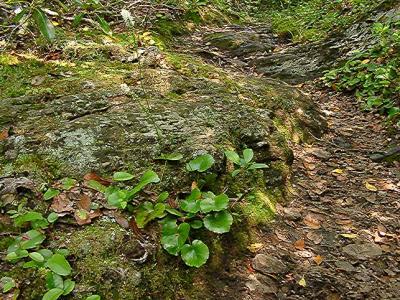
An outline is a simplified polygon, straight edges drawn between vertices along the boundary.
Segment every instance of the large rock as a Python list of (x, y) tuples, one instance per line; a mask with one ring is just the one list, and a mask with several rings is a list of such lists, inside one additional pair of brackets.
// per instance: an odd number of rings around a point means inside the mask
[[(187, 160), (200, 153), (209, 152), (222, 162), (223, 149), (249, 147), (254, 149), (258, 162), (281, 161), (289, 165), (293, 157), (286, 141), (306, 139), (310, 132), (314, 135), (320, 135), (322, 120), (310, 100), (301, 92), (278, 81), (248, 77), (219, 76), (215, 78), (187, 77), (176, 71), (165, 69), (147, 69), (132, 72), (122, 89), (117, 85), (112, 88), (84, 91), (71, 95), (57, 95), (45, 100), (42, 96), (24, 96), (19, 98), (3, 99), (0, 109), (4, 127), (12, 126), (15, 134), (0, 143), (0, 175), (11, 175), (18, 172), (37, 172), (36, 177), (81, 176), (91, 170), (108, 173), (121, 168), (142, 170), (151, 167), (157, 168), (162, 166), (154, 161), (161, 153), (182, 152)], [(33, 164), (36, 170), (30, 169)]]

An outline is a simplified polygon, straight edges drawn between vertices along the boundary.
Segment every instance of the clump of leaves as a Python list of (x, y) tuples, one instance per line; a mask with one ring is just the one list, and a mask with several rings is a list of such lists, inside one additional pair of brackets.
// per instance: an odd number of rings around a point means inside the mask
[(206, 244), (199, 240), (195, 240), (191, 243), (187, 243), (191, 230), (201, 229), (203, 226), (208, 230), (220, 234), (229, 232), (233, 221), (233, 216), (228, 212), (229, 199), (226, 194), (215, 195), (213, 192), (201, 192), (199, 188), (194, 188), (188, 196), (183, 199), (178, 200), (178, 206), (172, 207), (168, 204), (165, 205), (165, 210), (169, 215), (160, 222), (162, 226), (161, 239), (161, 243), (163, 247), (169, 254), (177, 256), (180, 254), (182, 259), (188, 266), (199, 267), (207, 262), (209, 255), (209, 250)]
[[(122, 209), (125, 209), (130, 201), (135, 198), (135, 197), (143, 188), (152, 183), (157, 183), (161, 180), (156, 173), (151, 170), (147, 170), (142, 176), (136, 186), (130, 189), (121, 188), (117, 186), (113, 185), (106, 188), (102, 189), (104, 192), (109, 205)], [(118, 172), (114, 174), (113, 179), (115, 181), (128, 181), (134, 178), (134, 176), (128, 173), (124, 172)]]
[(241, 158), (238, 153), (234, 151), (225, 151), (225, 155), (227, 159), (235, 164), (238, 168), (236, 169), (231, 173), (232, 177), (238, 176), (237, 175), (241, 172), (242, 172), (246, 170), (251, 170), (267, 168), (269, 166), (263, 163), (256, 163), (252, 161), (254, 157), (254, 153), (252, 149), (244, 149)]
[[(73, 290), (75, 286), (75, 282), (68, 278), (72, 271), (72, 269), (66, 258), (69, 252), (65, 249), (59, 249), (54, 252), (41, 246), (46, 237), (42, 231), (34, 229), (32, 229), (17, 237), (14, 241), (8, 248), (5, 260), (14, 263), (24, 259), (23, 269), (24, 268), (42, 269), (46, 274), (46, 286), (48, 290), (43, 296), (42, 300), (57, 300), (60, 296), (70, 294)], [(16, 286), (16, 285), (13, 279), (8, 277), (4, 277), (1, 279), (3, 286), (3, 293), (6, 293)], [(33, 211), (22, 216), (33, 216)], [(31, 218), (26, 219), (25, 217), (24, 222), (32, 222)], [(35, 216), (38, 218), (41, 214)]]
[(388, 120), (393, 124), (397, 122), (400, 127), (400, 99), (398, 96), (400, 92), (400, 21), (385, 24), (379, 23), (374, 24), (373, 31), (377, 38), (377, 43), (371, 49), (361, 52), (356, 53), (341, 67), (330, 71), (326, 73), (323, 79), (327, 85), (338, 91), (353, 92), (361, 102), (366, 110), (377, 111), (388, 116)]

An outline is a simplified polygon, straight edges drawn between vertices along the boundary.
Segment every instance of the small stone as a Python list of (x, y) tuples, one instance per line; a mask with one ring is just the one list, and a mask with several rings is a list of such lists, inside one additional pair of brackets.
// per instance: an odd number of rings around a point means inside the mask
[(322, 149), (316, 148), (312, 148), (311, 150), (310, 148), (310, 153), (316, 157), (321, 159), (324, 160), (328, 160), (331, 156), (331, 154), (327, 151)]
[(263, 294), (272, 294), (276, 293), (278, 289), (276, 284), (274, 280), (266, 276), (259, 274), (255, 275), (251, 274), (248, 279), (248, 280), (245, 285), (252, 292), (257, 292)]
[(257, 254), (253, 260), (252, 265), (254, 269), (262, 273), (267, 274), (276, 274), (285, 273), (287, 269), (285, 265), (278, 259), (272, 256), (263, 254)]
[(349, 256), (353, 258), (363, 260), (374, 257), (382, 255), (382, 249), (378, 246), (376, 244), (370, 243), (366, 243), (362, 244), (350, 244), (344, 247), (343, 248), (343, 252)]
[(350, 262), (340, 260), (335, 262), (335, 266), (340, 270), (342, 270), (347, 272), (351, 272), (355, 271), (355, 269), (352, 264), (348, 263)]

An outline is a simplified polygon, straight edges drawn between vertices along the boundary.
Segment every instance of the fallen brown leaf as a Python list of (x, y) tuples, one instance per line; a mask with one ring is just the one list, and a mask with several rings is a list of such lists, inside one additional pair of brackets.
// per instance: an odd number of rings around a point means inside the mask
[(73, 212), (74, 210), (73, 206), (73, 202), (69, 200), (66, 194), (65, 193), (61, 193), (53, 199), (50, 209), (58, 213), (66, 213)]
[(109, 186), (112, 182), (112, 180), (106, 179), (100, 176), (95, 173), (91, 172), (92, 173), (88, 173), (84, 176), (84, 180), (87, 181), (94, 180), (100, 183), (105, 186)]
[(128, 229), (130, 227), (129, 222), (123, 215), (119, 213), (114, 211), (113, 214), (113, 216), (118, 224), (122, 227), (126, 229)]
[(79, 209), (75, 211), (74, 216), (76, 221), (78, 225), (82, 225), (89, 224), (91, 223), (91, 219), (89, 214), (86, 210), (82, 209)]
[(90, 197), (88, 195), (84, 194), (83, 194), (77, 204), (78, 208), (88, 211), (90, 211), (91, 201)]
[(321, 226), (321, 222), (310, 214), (307, 214), (303, 221), (306, 226), (312, 229), (319, 229)]
[(365, 186), (369, 191), (376, 192), (378, 191), (378, 188), (368, 182), (367, 183), (366, 181)]
[(323, 261), (323, 257), (319, 255), (318, 255), (314, 257), (313, 256), (313, 261), (318, 265), (320, 265)]
[(302, 240), (298, 240), (294, 243), (294, 247), (299, 250), (304, 250), (305, 246), (305, 242), (304, 239), (300, 239)]
[(0, 132), (0, 141), (6, 140), (9, 136), (9, 128), (6, 128), (1, 131)]

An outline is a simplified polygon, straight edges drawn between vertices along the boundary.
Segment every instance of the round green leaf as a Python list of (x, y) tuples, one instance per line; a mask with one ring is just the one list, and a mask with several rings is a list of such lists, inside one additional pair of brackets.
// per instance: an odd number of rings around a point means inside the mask
[(54, 223), (58, 218), (58, 214), (54, 212), (52, 212), (48, 215), (47, 219), (49, 223)]
[[(190, 226), (188, 223), (182, 223), (174, 229), (175, 228), (171, 227), (167, 230), (163, 228), (162, 234), (161, 243), (164, 249), (169, 253), (176, 256), (180, 253), (179, 252), (189, 236)], [(169, 224), (171, 225), (173, 226), (173, 224)]]
[(204, 226), (209, 230), (213, 232), (220, 233), (224, 233), (229, 232), (231, 226), (233, 222), (233, 218), (231, 214), (227, 211), (226, 210), (218, 212), (212, 213), (206, 216), (203, 221), (204, 222)]
[(243, 152), (243, 156), (245, 163), (249, 163), (253, 158), (254, 154), (252, 149), (245, 149)]
[(225, 151), (225, 155), (227, 158), (227, 159), (236, 164), (240, 164), (240, 158), (238, 154), (234, 151)]
[(61, 180), (62, 186), (63, 189), (66, 190), (70, 190), (75, 185), (77, 181), (75, 179), (69, 178), (65, 178)]
[(42, 299), (43, 300), (56, 300), (63, 294), (63, 290), (59, 288), (54, 288), (45, 293)]
[(64, 289), (64, 285), (63, 278), (59, 275), (51, 271), (46, 274), (46, 287), (49, 289), (57, 288), (62, 289)]
[(30, 254), (29, 252), (29, 257), (33, 260), (40, 263), (44, 261), (45, 260), (43, 256), (38, 252), (31, 252)]
[(63, 286), (64, 286), (63, 291), (64, 289), (63, 295), (67, 295), (72, 292), (75, 287), (75, 282), (70, 279), (68, 279), (64, 281)]
[(163, 192), (158, 196), (157, 201), (158, 202), (163, 202), (168, 199), (169, 195), (169, 193), (165, 191)]
[(105, 193), (107, 189), (106, 186), (105, 186), (99, 182), (95, 180), (90, 180), (86, 182), (87, 187), (88, 187), (102, 193)]
[(1, 283), (3, 287), (2, 293), (6, 293), (15, 287), (16, 287), (16, 284), (12, 277), (3, 277), (0, 280)]
[(211, 155), (207, 154), (203, 155), (201, 155), (192, 160), (188, 163), (187, 163), (186, 167), (188, 171), (193, 171), (204, 172), (210, 168), (214, 163), (215, 162), (213, 157)]
[(190, 226), (194, 229), (199, 229), (199, 228), (203, 227), (203, 222), (200, 220), (195, 220), (191, 222), (190, 221)]
[(132, 179), (135, 177), (131, 174), (126, 172), (116, 172), (115, 174), (114, 172), (113, 179), (115, 181), (127, 181)]
[(54, 272), (62, 276), (66, 276), (70, 274), (72, 269), (70, 265), (63, 255), (56, 253), (47, 261), (46, 265)]
[(194, 240), (191, 245), (187, 244), (184, 245), (181, 250), (181, 256), (186, 265), (197, 268), (205, 264), (209, 257), (209, 250), (206, 244), (199, 240)]
[(38, 231), (36, 230), (31, 230), (23, 234), (23, 238), (20, 244), (21, 249), (29, 249), (34, 248), (41, 244), (44, 240), (46, 237)]
[(223, 210), (227, 208), (229, 203), (229, 199), (227, 195), (223, 194), (216, 196), (213, 193), (209, 192), (210, 193), (205, 193), (204, 196), (205, 198), (201, 201), (200, 202), (201, 211), (207, 213), (213, 211), (219, 211)]
[(50, 258), (53, 254), (51, 250), (47, 249), (41, 249), (37, 251), (46, 259)]

